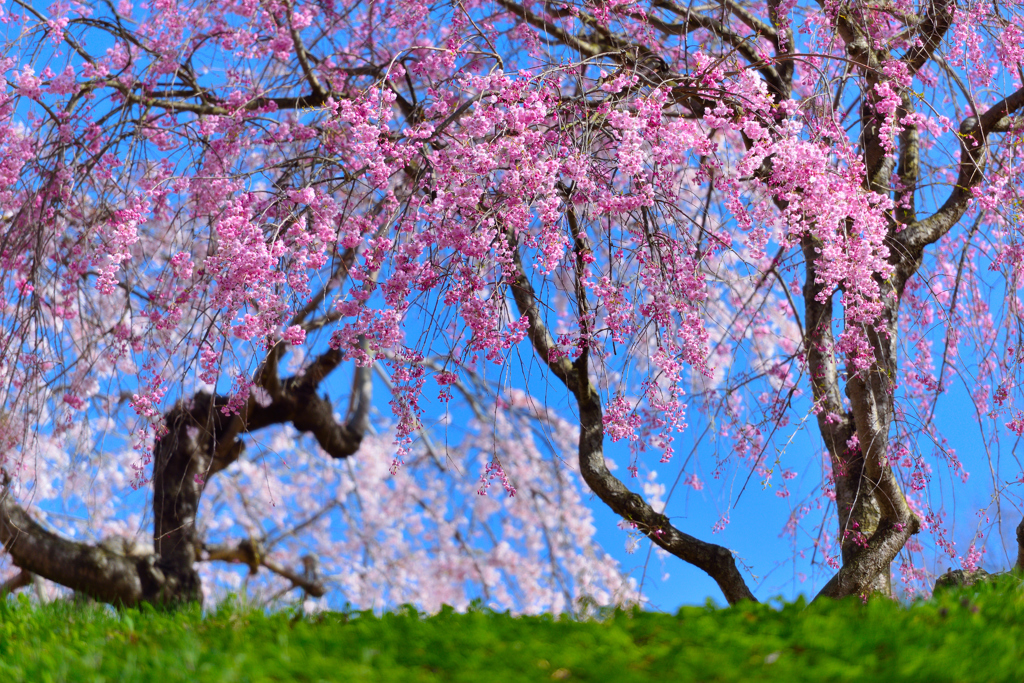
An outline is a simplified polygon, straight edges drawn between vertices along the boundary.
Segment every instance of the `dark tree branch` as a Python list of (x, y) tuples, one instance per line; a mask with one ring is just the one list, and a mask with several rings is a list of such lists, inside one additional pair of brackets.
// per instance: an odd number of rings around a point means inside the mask
[[(790, 84), (794, 64), (788, 59), (780, 63), (781, 73), (771, 64), (764, 61), (758, 53), (755, 40), (742, 35), (730, 28), (726, 22), (680, 6), (671, 0), (660, 0), (656, 6), (667, 9), (684, 20), (680, 23), (667, 23), (650, 14), (645, 15), (633, 14), (634, 18), (644, 21), (657, 30), (666, 35), (684, 35), (699, 29), (706, 29), (743, 57), (750, 65), (755, 67), (777, 96), (788, 98)], [(745, 10), (734, 4), (730, 4), (729, 9), (745, 23), (764, 33), (774, 45), (778, 55), (789, 51), (781, 48), (777, 32)], [(638, 46), (623, 36), (613, 36), (606, 32), (606, 37), (619, 46), (628, 46), (635, 50)]]
[(954, 0), (933, 0), (929, 5), (924, 17), (924, 21), (920, 24), (918, 41), (907, 52), (902, 59), (907, 66), (911, 76), (916, 75), (932, 56), (941, 43), (952, 22), (955, 5)]
[[(770, 19), (775, 33), (775, 37), (769, 36), (775, 46), (777, 57), (791, 54), (794, 48), (794, 38), (791, 24), (785, 24), (780, 12), (780, 0), (768, 0), (767, 5)], [(779, 76), (780, 84), (785, 89), (780, 89), (777, 94), (780, 101), (790, 99), (795, 66), (793, 59), (784, 59), (779, 61), (776, 68)]]
[(499, 5), (506, 9), (512, 16), (525, 22), (543, 31), (567, 47), (572, 49), (585, 58), (593, 58), (606, 52), (598, 45), (570, 34), (555, 24), (542, 18), (522, 5), (506, 0), (496, 0)]
[(289, 580), (292, 584), (292, 588), (301, 588), (309, 595), (319, 598), (326, 594), (326, 588), (318, 575), (312, 572), (305, 572), (309, 575), (300, 574), (289, 569), (280, 563), (268, 557), (265, 547), (260, 541), (253, 539), (246, 539), (234, 544), (203, 545), (202, 561), (220, 561), (246, 564), (249, 568), (250, 574), (256, 574), (261, 566)]
[(818, 243), (813, 237), (805, 236), (802, 240), (805, 265), (805, 276), (803, 292), (805, 312), (805, 326), (804, 336), (814, 402), (819, 408), (818, 419), (819, 427), (830, 452), (841, 452), (848, 437), (841, 439), (837, 436), (848, 431), (840, 420), (846, 418), (839, 381), (839, 374), (834, 352), (835, 341), (832, 329), (833, 319), (833, 291), (823, 297), (823, 286), (817, 282)]
[[(168, 413), (165, 421), (167, 432), (154, 445), (153, 476), (154, 549), (159, 558), (158, 565), (165, 576), (174, 577), (178, 584), (170, 597), (175, 601), (202, 602), (200, 578), (193, 566), (200, 547), (196, 523), (200, 500), (206, 482), (215, 470), (213, 461), (218, 460), (219, 470), (238, 458), (244, 444), (229, 433), (239, 421), (237, 416), (227, 417), (220, 410), (228, 404), (226, 399), (201, 392), (187, 404), (180, 402)], [(224, 449), (221, 444), (231, 445), (230, 450)]]
[(510, 243), (515, 271), (515, 280), (511, 289), (520, 314), (527, 316), (530, 324), (527, 334), (536, 353), (558, 379), (571, 389), (577, 382), (573, 365), (567, 358), (558, 356), (556, 343), (543, 322), (543, 318), (531, 284), (525, 274), (518, 248), (511, 236)]
[(0, 600), (4, 599), (8, 594), (27, 586), (32, 585), (33, 581), (33, 574), (27, 570), (23, 570), (0, 585)]
[[(896, 205), (895, 214), (897, 224), (902, 225), (910, 224), (916, 222), (916, 206), (915, 197), (920, 176), (920, 163), (919, 132), (916, 124), (909, 124), (904, 126), (899, 138), (899, 159), (897, 169), (897, 175), (899, 186), (894, 197)], [(908, 95), (904, 93), (898, 115), (901, 120), (915, 111)]]
[(117, 605), (133, 606), (145, 599), (145, 587), (141, 576), (144, 572), (153, 578), (159, 577), (160, 571), (144, 560), (119, 556), (100, 547), (64, 539), (40, 525), (20, 506), (14, 502), (7, 478), (4, 474), (4, 481), (0, 489), (0, 541), (22, 573), (37, 574), (72, 589), (84, 592), (102, 601)]
[(237, 107), (232, 108), (204, 101), (196, 102), (155, 97), (145, 92), (138, 94), (115, 80), (108, 80), (103, 84), (118, 90), (129, 102), (146, 107), (211, 116), (232, 116), (237, 110), (248, 111), (258, 111), (272, 106), (278, 110), (313, 109), (324, 106), (332, 95), (340, 99), (341, 94), (322, 92), (290, 97), (256, 97)]
[[(240, 415), (226, 416), (221, 411), (229, 399), (200, 392), (190, 402), (180, 402), (165, 416), (166, 433), (155, 442), (153, 478), (154, 550), (138, 556), (112, 550), (102, 544), (93, 545), (67, 540), (37, 524), (27, 512), (13, 501), (5, 474), (0, 491), (0, 540), (20, 568), (114, 605), (133, 605), (143, 602), (173, 603), (202, 601), (201, 584), (194, 565), (203, 547), (195, 525), (201, 496), (209, 477), (235, 462), (245, 447), (239, 435), (277, 424), (291, 423), (301, 431), (312, 432), (326, 452), (337, 459), (354, 455), (368, 426), (371, 384), (369, 366), (356, 367), (348, 418), (343, 425), (334, 420), (332, 403), (316, 394), (320, 383), (341, 361), (341, 352), (332, 349), (318, 357), (302, 374), (279, 382), (277, 396), (263, 404), (251, 396)], [(271, 560), (258, 563), (284, 576), (311, 595), (322, 595), (324, 590)], [(273, 347), (257, 378), (267, 381), (276, 371), (277, 347)]]
[[(294, 314), (288, 325), (304, 325), (311, 314), (324, 302), (331, 291), (345, 281), (353, 263), (357, 252), (356, 248), (348, 248), (337, 257), (337, 261), (330, 277), (310, 300)], [(384, 202), (379, 202), (374, 212), (375, 215)]]
[(817, 424), (830, 457), (835, 489), (842, 559), (844, 563), (853, 559), (860, 550), (862, 539), (875, 531), (881, 516), (877, 505), (864, 480), (865, 467), (863, 451), (848, 446), (856, 432), (853, 414), (844, 407), (838, 367), (834, 351), (833, 318), (834, 292), (822, 297), (823, 288), (817, 281), (817, 244), (812, 237), (804, 237), (802, 241), (805, 265), (804, 303), (805, 307), (805, 345), (813, 396), (817, 410)]
[(988, 134), (1009, 131), (1015, 123), (1014, 115), (1024, 106), (1024, 88), (1021, 88), (990, 108), (979, 117), (970, 117), (961, 122), (959, 134), (961, 156), (956, 184), (943, 204), (933, 215), (909, 226), (895, 237), (909, 253), (920, 253), (926, 246), (935, 242), (948, 233), (964, 214), (972, 197), (972, 190), (980, 184), (984, 177), (987, 155)]
[(844, 562), (842, 567), (822, 589), (814, 599), (825, 597), (837, 598), (853, 595), (866, 595), (872, 588), (875, 577), (883, 574), (887, 577), (893, 560), (909, 539), (918, 529), (916, 524), (912, 526), (892, 523), (885, 519), (876, 533), (872, 536), (867, 545), (852, 558)]
[[(739, 571), (731, 551), (721, 546), (704, 542), (677, 529), (664, 514), (658, 513), (638, 494), (631, 491), (607, 469), (603, 454), (604, 425), (601, 399), (589, 376), (587, 347), (583, 346), (580, 356), (575, 362), (554, 355), (554, 343), (542, 319), (535, 293), (522, 267), (517, 244), (510, 238), (516, 279), (511, 289), (520, 314), (527, 316), (530, 324), (528, 335), (538, 356), (576, 398), (579, 411), (580, 431), (578, 452), (581, 474), (588, 485), (614, 512), (633, 524), (652, 541), (667, 551), (704, 571), (716, 581), (729, 603), (734, 604), (743, 600), (756, 600)], [(577, 279), (582, 254), (577, 247)], [(586, 306), (585, 302), (578, 302), (578, 306)]]
[[(741, 4), (732, 0), (725, 0), (724, 5), (730, 13), (734, 15), (738, 18), (749, 28), (769, 40), (777, 50), (780, 49), (776, 22), (773, 20), (774, 26), (766, 23), (757, 17)], [(770, 11), (779, 4), (777, 0), (773, 0), (769, 5)], [(655, 5), (660, 5), (660, 2), (656, 2)]]
[(325, 91), (320, 82), (313, 68), (310, 63), (309, 56), (299, 33), (295, 28), (292, 22), (290, 12), (285, 12), (286, 19), (297, 57), (304, 74), (311, 87), (314, 96), (321, 96), (325, 95)]

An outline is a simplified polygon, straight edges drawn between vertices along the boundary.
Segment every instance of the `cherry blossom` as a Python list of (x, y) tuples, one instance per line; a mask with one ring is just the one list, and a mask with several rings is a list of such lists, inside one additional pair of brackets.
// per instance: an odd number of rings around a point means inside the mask
[[(623, 518), (631, 551), (641, 539), (711, 575), (729, 602), (755, 598), (767, 569), (748, 570), (729, 524), (740, 501), (783, 511), (786, 552), (825, 597), (891, 591), (894, 566), (906, 591), (922, 590), (937, 557), (958, 557), (945, 490), (974, 485), (970, 471), (991, 471), (986, 518), (1019, 513), (1021, 473), (994, 454), (1024, 432), (1020, 397), (1021, 133), (1021, 16), (996, 4), (923, 0), (893, 9), (864, 3), (738, 2), (725, 12), (664, 2), (311, 2), (162, 0), (102, 7), (60, 2), (44, 10), (17, 2), (6, 14), (0, 102), (0, 432), (2, 572), (26, 571), (108, 602), (196, 601), (242, 590), (267, 602), (344, 600), (373, 609), (412, 601), (431, 610), (481, 597), (492, 606), (526, 612), (573, 610), (584, 596), (605, 605), (645, 599), (598, 543), (589, 497)], [(964, 395), (984, 454), (961, 459), (960, 428), (940, 419), (954, 389)], [(79, 540), (103, 551), (108, 573), (83, 586), (60, 567)], [(961, 539), (970, 568), (1005, 540), (992, 522)], [(710, 506), (707, 528), (689, 528), (678, 507), (682, 498)], [(56, 538), (52, 558), (9, 530)], [(604, 448), (629, 455), (619, 480)]]

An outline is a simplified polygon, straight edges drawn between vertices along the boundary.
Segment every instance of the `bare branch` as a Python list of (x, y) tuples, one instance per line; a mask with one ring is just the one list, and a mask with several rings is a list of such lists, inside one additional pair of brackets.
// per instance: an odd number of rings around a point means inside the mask
[(959, 131), (961, 157), (956, 184), (943, 204), (933, 215), (908, 227), (896, 235), (896, 239), (911, 254), (919, 253), (924, 247), (937, 241), (955, 225), (964, 214), (973, 195), (972, 190), (980, 184), (984, 178), (987, 156), (987, 140), (989, 134), (1008, 131), (1016, 124), (1014, 116), (1024, 105), (1024, 86), (990, 108), (979, 117), (969, 117), (961, 123)]
[(230, 107), (204, 102), (193, 102), (155, 97), (145, 93), (137, 94), (116, 80), (108, 80), (105, 84), (120, 91), (129, 102), (147, 107), (212, 116), (231, 116), (237, 111), (258, 111), (272, 106), (278, 110), (303, 109), (314, 109), (324, 106), (330, 97), (341, 98), (340, 94), (322, 92), (290, 97), (256, 97), (237, 107)]
[(292, 588), (300, 588), (310, 595), (319, 598), (326, 594), (326, 589), (318, 573), (311, 568), (312, 562), (307, 561), (307, 558), (314, 559), (311, 555), (303, 558), (307, 570), (302, 574), (294, 572), (275, 560), (269, 558), (262, 543), (254, 539), (246, 539), (234, 544), (203, 545), (203, 561), (222, 561), (232, 563), (240, 563), (248, 565), (250, 574), (256, 574), (261, 566), (289, 580), (292, 584)]
[(919, 36), (917, 41), (907, 52), (902, 59), (907, 66), (911, 76), (916, 75), (930, 58), (941, 43), (952, 22), (955, 3), (951, 0), (933, 0), (929, 5), (924, 17), (924, 21), (919, 25)]
[[(23, 570), (22, 574), (37, 574), (72, 589), (82, 591), (99, 600), (117, 605), (136, 605), (144, 599), (145, 591), (140, 572), (146, 561), (118, 556), (100, 547), (65, 539), (46, 529), (32, 518), (28, 512), (15, 502), (7, 479), (0, 488), (0, 542), (11, 556), (15, 565)], [(149, 564), (150, 579), (162, 579), (158, 569)]]
[[(756, 600), (737, 568), (732, 552), (721, 546), (707, 543), (682, 532), (672, 525), (667, 516), (657, 512), (638, 494), (631, 491), (607, 468), (603, 454), (604, 425), (601, 398), (589, 378), (586, 346), (575, 362), (553, 357), (554, 343), (542, 322), (534, 292), (523, 270), (517, 246), (512, 242), (516, 278), (513, 292), (520, 314), (526, 315), (531, 325), (528, 334), (536, 353), (576, 398), (579, 412), (580, 433), (578, 452), (581, 474), (588, 485), (614, 512), (633, 524), (652, 541), (667, 551), (704, 571), (716, 581), (730, 605), (745, 600)], [(582, 284), (577, 281), (577, 294), (581, 291)]]
[(30, 571), (23, 570), (0, 585), (0, 599), (4, 598), (9, 594), (21, 588), (32, 585), (34, 576)]

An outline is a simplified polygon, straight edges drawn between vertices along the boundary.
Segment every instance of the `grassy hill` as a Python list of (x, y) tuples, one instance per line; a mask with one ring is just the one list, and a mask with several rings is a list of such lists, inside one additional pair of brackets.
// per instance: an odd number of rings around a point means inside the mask
[(1016, 579), (1006, 579), (993, 585), (942, 594), (935, 599), (902, 606), (885, 600), (782, 604), (744, 605), (727, 609), (686, 607), (674, 615), (621, 610), (598, 620), (582, 621), (548, 616), (517, 618), (480, 609), (463, 614), (448, 610), (429, 617), (410, 609), (377, 617), (367, 613), (325, 613), (310, 619), (286, 613), (267, 614), (230, 604), (205, 615), (197, 609), (168, 613), (149, 608), (115, 613), (108, 608), (58, 603), (37, 607), (23, 597), (0, 603), (0, 682), (110, 681), (120, 683), (139, 681), (535, 681), (563, 680), (615, 682), (672, 681), (1024, 681), (1024, 600)]

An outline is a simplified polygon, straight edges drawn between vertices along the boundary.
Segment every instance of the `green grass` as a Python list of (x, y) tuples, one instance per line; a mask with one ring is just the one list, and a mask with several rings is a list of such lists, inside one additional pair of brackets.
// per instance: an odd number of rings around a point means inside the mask
[(976, 590), (943, 593), (934, 600), (903, 606), (878, 599), (864, 606), (857, 599), (813, 604), (746, 605), (728, 609), (686, 607), (674, 615), (634, 611), (610, 613), (600, 622), (547, 617), (515, 618), (481, 609), (460, 615), (448, 609), (430, 618), (410, 610), (384, 615), (328, 613), (309, 620), (285, 613), (267, 614), (230, 605), (204, 615), (197, 609), (168, 613), (149, 608), (115, 613), (104, 608), (54, 604), (36, 608), (25, 599), (0, 603), (0, 682), (91, 681), (490, 681), (495, 682), (565, 680), (614, 682), (671, 681), (1024, 681), (1024, 599), (1014, 579)]

